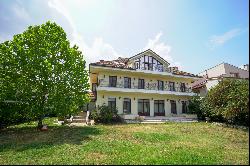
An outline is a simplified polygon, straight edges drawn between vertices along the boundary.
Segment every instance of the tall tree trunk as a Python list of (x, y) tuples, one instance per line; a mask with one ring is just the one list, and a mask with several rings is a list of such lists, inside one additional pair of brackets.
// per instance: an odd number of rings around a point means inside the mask
[(38, 124), (37, 128), (40, 129), (44, 126), (43, 125), (42, 123), (43, 117), (41, 115), (40, 118), (38, 120)]

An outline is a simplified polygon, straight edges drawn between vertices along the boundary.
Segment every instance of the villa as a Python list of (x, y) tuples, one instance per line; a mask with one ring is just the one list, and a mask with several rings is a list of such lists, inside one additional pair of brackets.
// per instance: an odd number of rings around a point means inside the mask
[(159, 55), (149, 49), (129, 58), (123, 58), (119, 57), (117, 60), (110, 61), (100, 60), (101, 61), (89, 64), (91, 90), (93, 94), (95, 105), (97, 108), (104, 104), (110, 107), (116, 107), (118, 110), (118, 114), (122, 116), (125, 119), (133, 119), (139, 116), (150, 117), (173, 117), (187, 115), (188, 103), (192, 96), (197, 95), (192, 92), (191, 85), (193, 82), (201, 78), (197, 75), (191, 74), (183, 71), (179, 71), (177, 67), (169, 67), (169, 63)]
[(247, 64), (243, 65), (243, 67), (237, 67), (228, 63), (223, 62), (200, 73), (198, 75), (203, 77), (202, 79), (198, 80), (195, 81), (191, 86), (194, 92), (198, 93), (200, 97), (205, 97), (210, 89), (216, 86), (221, 81), (226, 78), (227, 79), (249, 79), (249, 65)]

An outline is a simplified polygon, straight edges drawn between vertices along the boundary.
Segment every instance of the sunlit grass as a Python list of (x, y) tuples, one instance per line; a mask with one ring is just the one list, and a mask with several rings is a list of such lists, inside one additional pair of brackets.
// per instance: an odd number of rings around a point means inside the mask
[(148, 124), (99, 125), (88, 127), (78, 127), (58, 126), (53, 123), (53, 119), (49, 119), (45, 122), (49, 125), (49, 131), (41, 132), (36, 130), (36, 123), (32, 123), (9, 127), (8, 129), (0, 133), (0, 164), (248, 164), (249, 160), (249, 132), (244, 130), (229, 128), (203, 123), (184, 123)]

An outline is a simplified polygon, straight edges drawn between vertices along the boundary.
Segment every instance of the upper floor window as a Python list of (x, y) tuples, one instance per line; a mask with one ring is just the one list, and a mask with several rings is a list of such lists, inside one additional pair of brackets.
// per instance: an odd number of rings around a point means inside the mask
[(131, 78), (129, 77), (124, 77), (124, 88), (131, 88)]
[(135, 64), (135, 68), (138, 69), (140, 68), (140, 61), (136, 61)]
[(164, 90), (164, 85), (163, 81), (159, 81), (158, 79), (158, 90)]
[(230, 72), (231, 76), (232, 75), (234, 76), (232, 77), (239, 78), (239, 73), (236, 73)]
[(109, 87), (116, 87), (117, 81), (117, 76), (109, 76)]
[(180, 87), (180, 91), (183, 92), (187, 91), (186, 90), (186, 88), (185, 83), (181, 83)]
[(163, 69), (163, 64), (157, 60), (157, 59), (152, 56), (146, 55), (144, 55), (142, 56), (135, 61), (135, 68), (138, 69), (146, 70), (157, 71), (161, 71), (162, 73)]
[(175, 83), (173, 82), (169, 82), (169, 90), (171, 91), (175, 91)]
[(138, 89), (144, 89), (145, 83), (144, 84), (144, 79), (138, 79)]
[(163, 65), (161, 64), (159, 64), (155, 66), (155, 70), (158, 71), (163, 72)]

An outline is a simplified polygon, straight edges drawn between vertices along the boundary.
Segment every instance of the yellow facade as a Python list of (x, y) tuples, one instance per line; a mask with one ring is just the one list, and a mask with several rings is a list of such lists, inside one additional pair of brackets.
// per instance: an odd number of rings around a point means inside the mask
[[(108, 105), (109, 98), (115, 99), (116, 106), (118, 110), (118, 114), (124, 115), (125, 119), (132, 119), (138, 116), (138, 110), (141, 110), (142, 105), (137, 102), (141, 99), (148, 99), (149, 103), (150, 104), (145, 107), (149, 107), (150, 112), (148, 116), (156, 116), (155, 109), (159, 111), (159, 107), (156, 103), (157, 99), (164, 103), (164, 115), (162, 116), (177, 116), (183, 114), (183, 102), (187, 102), (185, 103), (188, 104), (188, 102), (194, 94), (190, 88), (192, 82), (199, 78), (198, 77), (194, 77), (178, 75), (175, 75), (169, 72), (163, 72), (135, 69), (137, 70), (115, 68), (103, 66), (90, 65), (90, 81), (92, 90), (93, 90), (92, 86), (96, 84), (97, 86), (95, 90), (96, 94), (96, 106), (97, 108), (103, 104)], [(131, 107), (130, 113), (124, 113), (124, 102), (125, 98), (130, 99), (130, 103)], [(124, 88), (125, 80), (124, 82), (124, 77), (129, 77), (131, 80), (131, 88)], [(144, 79), (145, 89), (138, 89), (138, 79)], [(110, 87), (110, 76), (116, 76), (116, 82), (115, 87)], [(163, 81), (164, 89), (157, 89), (159, 85), (158, 81)], [(169, 89), (170, 82), (174, 82), (175, 87), (175, 91)], [(175, 103), (176, 113), (171, 112), (173, 105), (171, 105), (170, 101)], [(185, 91), (181, 91), (180, 87), (181, 83), (185, 85)], [(162, 104), (160, 110), (163, 110)]]

